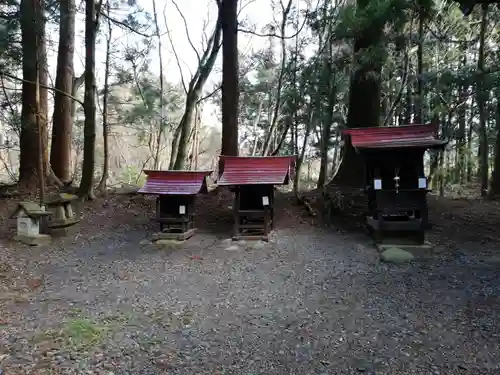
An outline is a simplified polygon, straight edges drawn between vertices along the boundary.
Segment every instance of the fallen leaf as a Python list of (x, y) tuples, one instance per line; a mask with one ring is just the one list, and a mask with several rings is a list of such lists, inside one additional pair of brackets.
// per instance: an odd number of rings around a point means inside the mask
[(37, 289), (38, 288), (42, 285), (43, 281), (43, 277), (41, 278), (31, 279), (27, 280), (27, 284), (30, 289), (33, 290)]

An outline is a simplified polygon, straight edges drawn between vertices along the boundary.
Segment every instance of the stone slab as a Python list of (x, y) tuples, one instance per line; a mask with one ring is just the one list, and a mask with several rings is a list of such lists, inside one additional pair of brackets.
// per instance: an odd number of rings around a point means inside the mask
[(409, 252), (416, 258), (424, 258), (432, 256), (433, 245), (429, 242), (425, 242), (425, 243), (421, 245), (405, 244), (396, 243), (392, 244), (376, 244), (376, 248), (377, 248), (379, 252), (383, 252), (388, 249), (393, 248), (398, 248)]
[(15, 235), (17, 236), (14, 237), (15, 240), (27, 245), (32, 246), (38, 246), (47, 245), (51, 243), (51, 236), (46, 234), (40, 234), (36, 236)]
[(163, 248), (172, 249), (180, 247), (185, 243), (185, 241), (173, 240), (163, 239), (161, 239), (154, 242), (152, 243), (155, 245)]
[(382, 261), (388, 263), (401, 264), (411, 262), (415, 258), (412, 253), (400, 248), (394, 247), (387, 249), (380, 253), (380, 257)]
[(269, 242), (269, 236), (259, 235), (241, 235), (237, 236), (233, 236), (232, 239), (234, 241), (262, 241)]
[(158, 232), (153, 234), (151, 239), (152, 241), (165, 240), (171, 240), (184, 241), (190, 238), (195, 234), (197, 229), (193, 228), (183, 233)]

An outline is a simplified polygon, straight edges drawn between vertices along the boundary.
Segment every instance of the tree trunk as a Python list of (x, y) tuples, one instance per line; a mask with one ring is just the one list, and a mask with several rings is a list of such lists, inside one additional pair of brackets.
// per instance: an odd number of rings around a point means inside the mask
[(495, 144), (494, 165), (491, 182), (490, 196), (500, 196), (500, 87), (497, 87), (496, 94), (497, 99), (496, 112), (496, 137)]
[[(175, 161), (171, 167), (175, 170), (180, 170), (185, 169), (189, 138), (191, 134), (194, 115), (196, 106), (201, 96), (203, 88), (213, 68), (221, 45), (222, 29), (223, 22), (229, 22), (223, 15), (223, 8), (219, 8), (219, 12), (217, 22), (215, 26), (214, 32), (210, 40), (209, 45), (202, 58), (199, 64), (196, 72), (190, 83), (186, 98), (185, 110), (178, 129), (174, 135), (173, 146), (177, 146), (177, 152), (172, 150), (173, 155), (175, 155)], [(235, 98), (238, 92), (235, 92)]]
[(278, 80), (276, 94), (276, 100), (270, 125), (269, 130), (264, 141), (262, 156), (267, 156), (271, 148), (271, 142), (273, 138), (278, 122), (278, 118), (281, 106), (281, 93), (283, 84), (283, 80), (285, 75), (286, 63), (286, 46), (285, 35), (287, 19), (291, 9), (292, 1), (293, 0), (289, 0), (285, 9), (282, 4), (282, 8), (281, 37), (281, 65)]
[(417, 98), (415, 108), (415, 119), (414, 123), (419, 124), (423, 124), (423, 106), (424, 102), (423, 83), (423, 54), (424, 32), (424, 9), (422, 5), (420, 5), (419, 10), (418, 42), (417, 53)]
[(163, 132), (165, 127), (164, 118), (164, 80), (163, 73), (162, 42), (158, 19), (157, 13), (156, 2), (157, 1), (153, 0), (153, 16), (155, 27), (156, 35), (158, 42), (158, 54), (160, 74), (160, 122), (157, 130), (156, 147), (153, 162), (153, 167), (155, 170), (159, 170), (160, 160), (160, 153), (162, 140), (163, 136)]
[(96, 8), (95, 0), (86, 0), (85, 35), (85, 47), (86, 51), (85, 64), (85, 82), (84, 105), (85, 122), (84, 123), (84, 147), (82, 167), (82, 177), (78, 193), (80, 197), (84, 198), (93, 199), (93, 187), (95, 163), (96, 116), (96, 101), (95, 64), (95, 50), (97, 29)]
[[(465, 165), (466, 159), (465, 155), (466, 151), (466, 140), (465, 136), (466, 126), (466, 104), (467, 98), (466, 96), (467, 86), (463, 83), (460, 88), (459, 97), (458, 120), (457, 145), (457, 163), (456, 168), (455, 179), (457, 183), (461, 184), (465, 182)], [(466, 54), (467, 50), (465, 43), (462, 47), (463, 56), (462, 54), (462, 66), (465, 67), (467, 62), (466, 58)]]
[(39, 66), (38, 72), (39, 76), (39, 108), (38, 112), (40, 117), (40, 129), (42, 136), (42, 143), (41, 147), (42, 152), (43, 174), (46, 178), (49, 174), (48, 172), (49, 168), (49, 150), (48, 145), (49, 141), (48, 126), (48, 91), (47, 87), (49, 86), (48, 80), (49, 78), (47, 54), (47, 49), (45, 33), (45, 28), (46, 24), (44, 12), (45, 5), (44, 0), (42, 0), (42, 11), (40, 25), (40, 38), (39, 43), (40, 57), (38, 62)]
[(202, 93), (192, 93), (191, 96), (188, 92), (188, 97), (186, 101), (186, 105), (184, 113), (180, 123), (180, 131), (178, 145), (178, 149), (173, 167), (174, 170), (181, 170), (185, 169), (186, 158), (190, 133), (192, 128), (195, 112), (196, 107), (196, 103)]
[[(103, 98), (102, 121), (103, 143), (103, 151), (104, 157), (102, 175), (97, 190), (101, 192), (105, 192), (107, 185), (107, 181), (109, 177), (109, 139), (108, 108), (109, 86), (111, 45), (112, 35), (112, 27), (110, 19), (108, 17), (108, 32), (106, 40), (105, 76), (104, 79)], [(107, 11), (109, 16), (109, 2), (107, 5)]]
[[(23, 189), (35, 190), (38, 183), (37, 178), (38, 161), (44, 157), (44, 150), (39, 148), (39, 131), (37, 128), (37, 115), (42, 115), (37, 113), (37, 107), (41, 111), (38, 104), (37, 91), (36, 85), (41, 77), (38, 70), (43, 69), (43, 45), (42, 41), (44, 24), (43, 19), (43, 0), (23, 0), (21, 3), (21, 22), (23, 65), (22, 104), (21, 119), (20, 148), (21, 152), (20, 157), (19, 184)], [(42, 144), (44, 138), (42, 133)], [(40, 117), (40, 122), (44, 119)]]
[[(357, 57), (362, 54), (370, 53), (371, 57), (362, 59), (360, 61), (351, 77), (350, 84), (347, 124), (347, 128), (370, 127), (378, 126), (380, 121), (381, 80), (380, 75), (383, 62), (383, 53), (380, 51), (383, 47), (380, 42), (386, 22), (370, 22), (358, 33), (354, 43), (354, 53)], [(331, 183), (359, 188), (364, 186), (365, 182), (363, 170), (364, 166), (363, 162), (356, 153), (347, 137), (343, 150), (342, 160), (338, 170)], [(370, 0), (357, 0), (357, 7), (363, 9), (369, 4)], [(373, 51), (378, 49), (378, 53)]]
[(439, 177), (438, 181), (439, 187), (439, 195), (440, 197), (444, 197), (444, 193), (445, 177), (446, 171), (444, 167), (444, 164), (445, 150), (444, 150), (439, 153)]
[(307, 119), (307, 123), (301, 149), (300, 147), (299, 154), (297, 158), (294, 179), (293, 188), (295, 199), (299, 203), (299, 199), (298, 192), (300, 188), (300, 176), (301, 168), (303, 164), (307, 144), (310, 134), (312, 128), (314, 108), (313, 107), (312, 102), (309, 103), (307, 114), (308, 112)]
[[(222, 77), (222, 138), (221, 155), (238, 156), (238, 111), (239, 107), (238, 74), (237, 15), (238, 0), (223, 0), (220, 11), (222, 15), (222, 29), (223, 39), (222, 64), (223, 68)], [(219, 165), (219, 174), (222, 174), (223, 166)]]
[(412, 91), (413, 85), (410, 81), (407, 85), (406, 90), (406, 99), (404, 104), (405, 104), (401, 111), (404, 117), (403, 118), (401, 122), (400, 120), (400, 125), (405, 124), (409, 124), (412, 122), (413, 104), (413, 95)]
[[(324, 115), (325, 120), (323, 124), (323, 128), (321, 140), (321, 155), (320, 170), (317, 183), (317, 188), (323, 188), (326, 182), (328, 173), (328, 154), (330, 146), (330, 142), (333, 111), (336, 100), (336, 95), (335, 78), (334, 76), (330, 83), (331, 86), (329, 96), (328, 102), (328, 106)], [(329, 62), (328, 70), (330, 74), (333, 73)]]
[(71, 178), (71, 150), (72, 124), (71, 110), (72, 99), (60, 92), (71, 93), (73, 84), (74, 74), (73, 62), (74, 56), (75, 30), (75, 20), (76, 6), (74, 0), (60, 1), (60, 19), (59, 42), (55, 88), (60, 91), (55, 91), (54, 104), (52, 136), (52, 141), (50, 157), (50, 163), (55, 174), (61, 181), (68, 182)]
[(474, 109), (475, 107), (474, 100), (471, 100), (470, 106), (469, 117), (470, 121), (469, 122), (467, 134), (467, 163), (466, 170), (467, 178), (467, 182), (471, 182), (472, 181), (473, 173), (473, 168), (472, 151), (473, 153), (472, 139), (473, 133), (472, 120), (474, 117)]
[(488, 4), (483, 4), (481, 25), (479, 41), (478, 69), (480, 76), (477, 82), (477, 96), (479, 115), (479, 148), (480, 152), (479, 169), (479, 175), (481, 183), (481, 195), (484, 196), (487, 194), (489, 174), (488, 161), (488, 149), (487, 126), (487, 112), (486, 103), (488, 99), (489, 93), (486, 88), (484, 83), (485, 79), (485, 35), (487, 22)]

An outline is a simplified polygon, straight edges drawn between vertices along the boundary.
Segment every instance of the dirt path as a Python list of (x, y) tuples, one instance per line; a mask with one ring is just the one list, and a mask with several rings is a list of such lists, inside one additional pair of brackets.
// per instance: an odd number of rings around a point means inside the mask
[[(364, 236), (345, 235), (312, 227), (300, 219), (295, 219), (283, 201), (280, 210), (284, 215), (274, 243), (233, 245), (226, 242), (228, 217), (204, 218), (201, 232), (179, 249), (162, 249), (138, 244), (154, 229), (146, 222), (147, 210), (139, 209), (135, 202), (130, 213), (119, 205), (102, 215), (94, 208), (90, 227), (82, 225), (80, 237), (72, 244), (70, 240), (59, 242), (51, 249), (3, 248), (0, 274), (0, 363), (6, 374), (188, 374), (419, 374), (496, 374), (500, 372), (500, 298), (500, 265), (493, 260), (482, 262), (466, 254), (447, 255), (405, 266), (392, 266), (380, 263)], [(207, 213), (214, 208), (203, 205)]]

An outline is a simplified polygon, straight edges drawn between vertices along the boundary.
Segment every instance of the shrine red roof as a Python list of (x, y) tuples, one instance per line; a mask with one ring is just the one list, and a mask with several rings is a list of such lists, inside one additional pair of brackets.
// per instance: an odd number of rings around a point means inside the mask
[(434, 123), (422, 125), (407, 125), (396, 127), (381, 127), (357, 128), (344, 130), (343, 133), (350, 136), (353, 147), (363, 149), (378, 149), (383, 148), (387, 149), (404, 148), (439, 148), (444, 146), (448, 142), (434, 138), (438, 129), (438, 125)]
[(148, 176), (145, 185), (137, 192), (144, 194), (169, 195), (194, 195), (206, 190), (207, 186), (206, 181), (206, 177), (212, 173), (212, 171), (166, 171), (144, 170), (144, 173)]
[(290, 168), (295, 165), (296, 156), (237, 157), (233, 156), (225, 156), (221, 155), (220, 157), (223, 164), (223, 173), (218, 182), (218, 185), (226, 186), (247, 185), (262, 185), (266, 184), (281, 185), (288, 183)]

